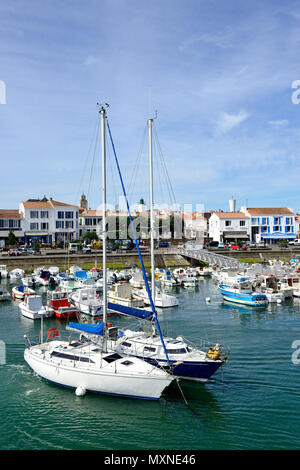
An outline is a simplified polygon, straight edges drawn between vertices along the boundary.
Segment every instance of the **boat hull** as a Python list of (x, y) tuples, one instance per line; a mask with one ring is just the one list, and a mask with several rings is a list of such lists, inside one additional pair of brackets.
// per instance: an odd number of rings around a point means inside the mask
[(84, 370), (84, 368), (52, 363), (26, 349), (24, 353), (24, 359), (37, 375), (49, 381), (58, 385), (74, 389), (78, 387), (82, 387), (88, 392), (124, 397), (137, 398), (151, 400), (158, 400), (166, 387), (170, 384), (172, 380), (169, 376), (157, 377), (141, 375), (129, 376), (117, 374), (112, 370), (106, 372), (101, 369), (93, 370)]

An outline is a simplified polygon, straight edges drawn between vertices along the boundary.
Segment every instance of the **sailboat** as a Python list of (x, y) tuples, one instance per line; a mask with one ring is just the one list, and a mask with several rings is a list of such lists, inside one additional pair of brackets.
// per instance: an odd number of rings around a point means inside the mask
[[(120, 174), (121, 182), (133, 233), (142, 269), (146, 291), (147, 290), (151, 311), (139, 309), (127, 309), (126, 314), (145, 320), (146, 326), (145, 331), (120, 330), (115, 338), (110, 341), (110, 347), (120, 354), (127, 354), (130, 358), (137, 357), (142, 358), (146, 361), (159, 367), (167, 370), (171, 370), (174, 375), (182, 378), (202, 382), (207, 381), (227, 359), (224, 355), (220, 344), (208, 346), (206, 350), (199, 350), (196, 346), (190, 345), (183, 338), (179, 336), (175, 338), (169, 337), (164, 337), (161, 332), (154, 303), (156, 294), (155, 287), (154, 250), (151, 250), (151, 280), (152, 296), (151, 294), (139, 247), (131, 215), (124, 185)], [(149, 155), (150, 177), (150, 233), (152, 245), (154, 247), (153, 214), (152, 147), (152, 128), (153, 118), (147, 121), (149, 132)], [(118, 169), (119, 167), (109, 126), (108, 127), (110, 136)], [(118, 309), (119, 313), (124, 313), (124, 307), (108, 306), (111, 308)]]
[[(159, 399), (164, 390), (174, 379), (172, 375), (138, 358), (119, 354), (108, 348), (108, 339), (114, 335), (115, 329), (111, 330), (106, 321), (107, 317), (106, 248), (107, 243), (106, 220), (106, 146), (105, 139), (106, 109), (100, 105), (102, 145), (102, 180), (103, 230), (103, 302), (102, 306), (103, 322), (99, 324), (90, 324), (70, 323), (67, 328), (80, 334), (79, 339), (66, 341), (56, 339), (58, 332), (55, 328), (47, 330), (47, 336), (50, 340), (34, 346), (28, 341), (24, 354), (25, 359), (34, 372), (46, 379), (59, 385), (75, 389), (77, 394), (81, 395), (87, 392), (92, 392), (113, 395), (155, 400)], [(82, 337), (83, 333), (92, 334), (88, 341)], [(101, 338), (100, 344), (95, 344), (94, 337)]]

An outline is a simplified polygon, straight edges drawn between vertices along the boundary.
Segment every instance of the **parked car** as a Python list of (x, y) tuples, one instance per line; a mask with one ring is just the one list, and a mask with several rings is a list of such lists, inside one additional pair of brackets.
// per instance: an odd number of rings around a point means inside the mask
[(289, 241), (289, 245), (293, 245), (298, 246), (296, 245), (300, 246), (300, 239), (296, 239)]
[(233, 250), (238, 250), (239, 248), (240, 247), (236, 244), (230, 244), (229, 248)]
[(9, 249), (8, 255), (11, 256), (17, 256), (21, 254), (21, 252), (17, 249), (11, 249), (10, 251)]
[(218, 241), (211, 241), (207, 243), (207, 246), (210, 247), (218, 247), (219, 243)]
[(89, 246), (85, 246), (85, 244), (82, 248), (82, 252), (85, 253), (91, 253), (91, 247)]

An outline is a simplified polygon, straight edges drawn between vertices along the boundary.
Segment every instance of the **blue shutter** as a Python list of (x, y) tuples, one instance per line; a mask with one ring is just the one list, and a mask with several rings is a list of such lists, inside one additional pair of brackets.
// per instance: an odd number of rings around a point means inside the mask
[(285, 233), (287, 233), (287, 226), (285, 226)]
[(292, 232), (294, 232), (294, 226), (292, 226), (291, 229)]
[(279, 227), (279, 231), (282, 232), (282, 226), (280, 225)]
[(268, 229), (268, 233), (270, 233), (270, 226), (268, 226), (267, 229)]
[(289, 223), (288, 218), (289, 217), (286, 217), (286, 225), (289, 225), (288, 221)]
[(267, 218), (267, 225), (269, 225), (269, 218)]

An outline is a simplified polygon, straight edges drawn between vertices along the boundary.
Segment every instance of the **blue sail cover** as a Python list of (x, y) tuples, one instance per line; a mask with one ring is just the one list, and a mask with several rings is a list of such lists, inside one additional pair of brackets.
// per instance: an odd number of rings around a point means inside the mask
[(75, 278), (80, 279), (86, 279), (90, 277), (91, 276), (88, 276), (86, 271), (84, 270), (79, 270), (75, 271), (75, 275), (74, 273)]
[(138, 308), (124, 306), (116, 303), (108, 302), (108, 308), (111, 310), (128, 315), (143, 319), (150, 320), (152, 319), (153, 315), (152, 311), (150, 311)]
[(100, 335), (102, 336), (103, 335), (104, 327), (104, 323), (96, 324), (86, 324), (74, 323), (70, 322), (68, 326), (72, 328), (77, 329), (84, 332), (92, 334)]

